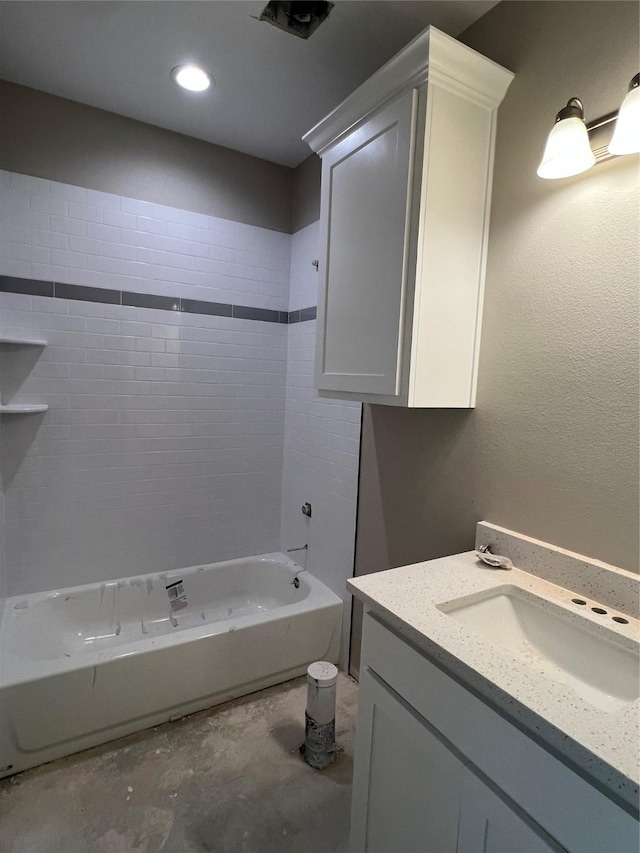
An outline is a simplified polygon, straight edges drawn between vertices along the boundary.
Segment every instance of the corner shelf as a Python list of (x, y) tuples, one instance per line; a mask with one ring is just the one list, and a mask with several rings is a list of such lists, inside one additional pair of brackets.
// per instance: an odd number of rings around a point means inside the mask
[(43, 340), (19, 337), (15, 336), (6, 336), (0, 335), (0, 344), (22, 345), (31, 346), (38, 346), (42, 347), (46, 346), (47, 342)]
[(48, 404), (7, 404), (3, 405), (0, 405), (0, 415), (6, 414), (9, 415), (14, 415), (38, 413), (46, 412), (48, 409)]

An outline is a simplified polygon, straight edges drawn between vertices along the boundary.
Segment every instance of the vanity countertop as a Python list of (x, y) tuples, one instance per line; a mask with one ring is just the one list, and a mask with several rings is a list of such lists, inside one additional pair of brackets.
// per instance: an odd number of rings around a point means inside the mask
[[(583, 699), (569, 686), (537, 670), (505, 649), (491, 643), (438, 608), (437, 604), (507, 585), (516, 586), (548, 599), (568, 610), (576, 593), (515, 567), (508, 571), (493, 569), (481, 563), (473, 551), (350, 579), (348, 589), (399, 634), (448, 670), (514, 722), (559, 755), (569, 764), (616, 800), (634, 809), (638, 808), (640, 753), (640, 704), (638, 700), (612, 712), (599, 710)], [(638, 640), (638, 621), (630, 617), (628, 625), (606, 624), (618, 634)], [(582, 617), (597, 623), (602, 618), (586, 609)]]

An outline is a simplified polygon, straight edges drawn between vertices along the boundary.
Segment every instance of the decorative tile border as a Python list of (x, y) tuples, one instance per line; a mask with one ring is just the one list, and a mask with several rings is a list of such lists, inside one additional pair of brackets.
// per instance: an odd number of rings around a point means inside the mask
[(222, 303), (124, 291), (55, 282), (37, 280), (0, 275), (0, 292), (76, 300), (197, 314), (202, 314), (283, 324), (292, 324), (316, 319), (316, 306), (289, 312)]

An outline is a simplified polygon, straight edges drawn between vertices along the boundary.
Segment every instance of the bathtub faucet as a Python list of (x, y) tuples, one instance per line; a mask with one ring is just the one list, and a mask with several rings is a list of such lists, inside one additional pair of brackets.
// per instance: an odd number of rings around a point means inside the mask
[(287, 553), (295, 552), (300, 551), (305, 551), (305, 565), (297, 570), (291, 583), (293, 584), (296, 589), (299, 589), (300, 583), (298, 576), (300, 573), (307, 570), (306, 562), (306, 558), (309, 546), (306, 544), (300, 547), (292, 548), (287, 549)]

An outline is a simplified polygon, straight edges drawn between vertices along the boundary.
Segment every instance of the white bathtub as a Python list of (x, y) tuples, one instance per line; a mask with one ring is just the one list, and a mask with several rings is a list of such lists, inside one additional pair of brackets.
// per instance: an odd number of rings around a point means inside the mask
[(321, 659), (336, 662), (339, 650), (342, 601), (308, 572), (301, 572), (297, 588), (292, 581), (301, 567), (279, 553), (7, 599), (0, 631), (0, 777), (208, 707), (303, 674), (309, 662)]

